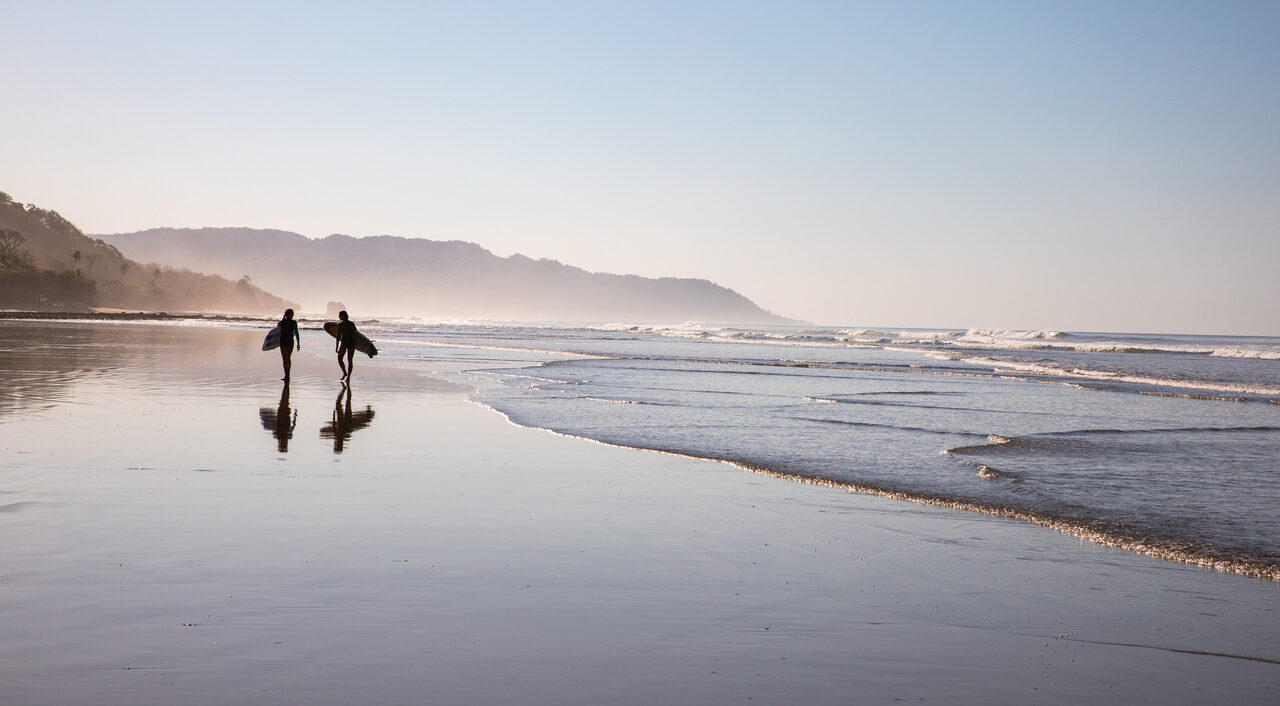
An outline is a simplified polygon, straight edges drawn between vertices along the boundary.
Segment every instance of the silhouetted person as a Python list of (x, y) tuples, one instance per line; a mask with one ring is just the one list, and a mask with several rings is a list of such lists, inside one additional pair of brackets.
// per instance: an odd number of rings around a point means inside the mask
[[(345, 381), (350, 379), (353, 368), (353, 361), (355, 349), (357, 329), (353, 322), (349, 320), (348, 313), (344, 310), (339, 312), (338, 332), (336, 346), (338, 362), (343, 374), (341, 379)], [(345, 365), (343, 361), (344, 353), (346, 360)]]
[(299, 328), (295, 319), (293, 309), (289, 308), (285, 310), (283, 319), (279, 322), (280, 332), (280, 347), (284, 372), (283, 380), (288, 383), (291, 373), (291, 358), (294, 348), (294, 343), (296, 338), (298, 351), (301, 347)]
[(369, 426), (374, 415), (374, 411), (368, 404), (363, 412), (353, 412), (351, 399), (352, 395), (350, 385), (344, 385), (336, 400), (331, 424), (324, 426), (320, 431), (321, 438), (332, 439), (334, 446), (334, 453), (339, 454), (343, 452), (345, 443), (355, 431)]
[(279, 404), (277, 408), (264, 407), (260, 408), (260, 416), (264, 429), (270, 431), (278, 443), (278, 452), (287, 453), (288, 449), (288, 444), (296, 427), (297, 415), (296, 410), (291, 410), (289, 399), (289, 385), (287, 381), (283, 387)]

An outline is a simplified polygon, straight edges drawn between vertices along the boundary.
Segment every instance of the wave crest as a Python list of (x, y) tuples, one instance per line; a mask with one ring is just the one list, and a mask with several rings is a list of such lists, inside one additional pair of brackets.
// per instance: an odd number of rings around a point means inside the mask
[(1059, 339), (1067, 336), (1063, 332), (1052, 330), (1030, 330), (1026, 331), (1018, 330), (984, 329), (969, 329), (959, 340), (974, 339), (991, 339), (1002, 340), (1006, 339), (1027, 340)]

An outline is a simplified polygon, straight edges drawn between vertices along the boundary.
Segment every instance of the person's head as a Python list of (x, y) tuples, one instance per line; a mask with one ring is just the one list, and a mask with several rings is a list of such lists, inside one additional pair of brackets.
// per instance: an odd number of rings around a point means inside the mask
[(340, 320), (344, 321), (348, 320), (348, 313), (344, 310), (340, 311), (339, 311), (338, 315)]
[(294, 314), (294, 310), (291, 308), (287, 308), (284, 313), (284, 317), (287, 319), (293, 318)]

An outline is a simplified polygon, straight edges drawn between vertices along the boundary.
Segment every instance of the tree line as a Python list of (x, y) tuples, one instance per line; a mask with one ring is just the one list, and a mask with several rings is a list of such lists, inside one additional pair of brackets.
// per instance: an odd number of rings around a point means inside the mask
[(259, 288), (246, 279), (234, 282), (222, 277), (152, 264), (142, 265), (125, 257), (117, 248), (101, 240), (88, 237), (58, 212), (17, 202), (6, 193), (0, 191), (0, 308), (52, 309), (70, 307), (102, 307), (159, 311), (208, 311), (246, 313), (277, 313), (292, 304)]
[(8, 307), (41, 308), (52, 305), (63, 306), (91, 306), (96, 302), (98, 293), (96, 283), (84, 275), (79, 269), (59, 272), (34, 267), (32, 255), (21, 247), (27, 239), (16, 230), (0, 228), (0, 302)]

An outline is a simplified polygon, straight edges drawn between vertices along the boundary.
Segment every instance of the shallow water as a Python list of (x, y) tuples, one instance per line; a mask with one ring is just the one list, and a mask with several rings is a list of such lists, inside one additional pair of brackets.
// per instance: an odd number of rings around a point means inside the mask
[(614, 444), (736, 462), (754, 470), (1026, 519), (1105, 543), (1162, 557), (1280, 579), (1280, 487), (1280, 339), (978, 331), (871, 331), (771, 328), (507, 326), (386, 322), (367, 325), (389, 358), (431, 367), (442, 346), (484, 355), (467, 377), (478, 383), (477, 399), (519, 423)]

